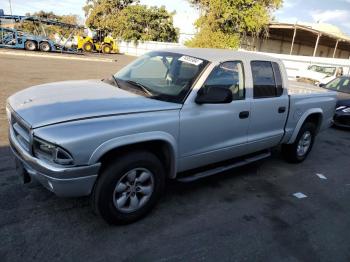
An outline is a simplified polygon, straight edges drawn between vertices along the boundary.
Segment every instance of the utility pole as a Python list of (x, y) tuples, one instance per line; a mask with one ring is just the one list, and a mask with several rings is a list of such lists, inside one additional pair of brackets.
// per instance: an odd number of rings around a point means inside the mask
[(317, 53), (317, 49), (319, 44), (320, 36), (321, 38), (321, 33), (318, 33), (318, 35), (315, 46), (313, 54), (313, 57), (315, 57)]
[(12, 7), (11, 0), (9, 0), (10, 11), (11, 17), (12, 15)]
[(295, 22), (294, 26), (294, 30), (292, 42), (290, 51), (290, 55), (292, 55), (293, 51), (294, 44), (296, 35), (296, 29), (297, 31), (296, 24)]

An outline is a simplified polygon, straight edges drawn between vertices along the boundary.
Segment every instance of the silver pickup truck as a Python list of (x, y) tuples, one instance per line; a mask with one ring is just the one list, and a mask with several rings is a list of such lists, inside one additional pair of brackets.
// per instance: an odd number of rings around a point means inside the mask
[(288, 81), (283, 63), (278, 59), (253, 53), (206, 49), (187, 49), (183, 48), (151, 52), (139, 58), (108, 79), (50, 83), (29, 88), (15, 94), (8, 99), (7, 107), (10, 145), (16, 157), (18, 171), (27, 183), (33, 178), (57, 195), (69, 197), (91, 195), (93, 208), (109, 223), (129, 223), (137, 220), (151, 210), (159, 198), (168, 178), (186, 182), (211, 175), (270, 156), (269, 149), (281, 145), (282, 152), (289, 162), (302, 162), (310, 151), (318, 132), (330, 126), (336, 105), (336, 93), (319, 88), (307, 89), (292, 87), (287, 89)]

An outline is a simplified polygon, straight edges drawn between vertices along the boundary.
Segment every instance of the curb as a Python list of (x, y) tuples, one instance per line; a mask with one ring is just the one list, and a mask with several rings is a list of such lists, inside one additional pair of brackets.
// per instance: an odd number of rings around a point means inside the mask
[(23, 56), (31, 57), (48, 58), (60, 59), (75, 60), (86, 61), (105, 62), (113, 62), (117, 61), (115, 59), (103, 58), (81, 57), (77, 57), (69, 56), (66, 54), (61, 55), (60, 53), (54, 54), (43, 54), (39, 52), (38, 53), (19, 50), (15, 51), (11, 51), (2, 49), (0, 49), (0, 55), (4, 55)]

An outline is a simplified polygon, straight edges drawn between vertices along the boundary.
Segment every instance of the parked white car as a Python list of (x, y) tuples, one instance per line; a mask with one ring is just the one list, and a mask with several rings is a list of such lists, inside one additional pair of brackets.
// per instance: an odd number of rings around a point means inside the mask
[(322, 84), (326, 84), (334, 79), (343, 75), (343, 69), (342, 67), (332, 66), (326, 66), (316, 65), (315, 64), (308, 66), (307, 69), (302, 69), (297, 73), (296, 77), (298, 81), (311, 83), (317, 85)]

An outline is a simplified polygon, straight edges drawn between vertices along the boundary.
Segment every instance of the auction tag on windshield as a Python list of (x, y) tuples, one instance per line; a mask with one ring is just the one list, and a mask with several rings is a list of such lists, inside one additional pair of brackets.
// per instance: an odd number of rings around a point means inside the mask
[(198, 59), (193, 57), (187, 56), (181, 56), (183, 57), (179, 58), (179, 62), (180, 61), (187, 63), (192, 64), (197, 66), (203, 63), (203, 60)]

